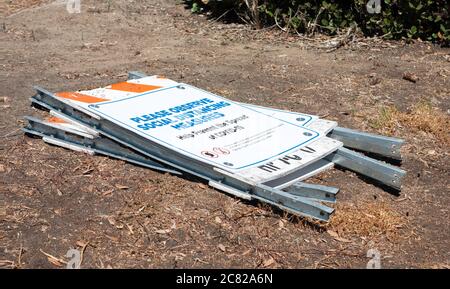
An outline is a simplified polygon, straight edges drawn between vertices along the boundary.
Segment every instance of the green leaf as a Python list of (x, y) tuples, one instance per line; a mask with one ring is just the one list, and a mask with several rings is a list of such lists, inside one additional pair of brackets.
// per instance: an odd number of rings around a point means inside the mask
[(192, 13), (200, 13), (201, 11), (201, 9), (199, 5), (197, 4), (199, 3), (193, 3), (191, 10)]

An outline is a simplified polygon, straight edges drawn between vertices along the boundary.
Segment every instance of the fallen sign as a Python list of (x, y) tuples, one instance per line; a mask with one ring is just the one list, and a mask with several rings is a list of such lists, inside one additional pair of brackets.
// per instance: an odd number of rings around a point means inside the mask
[[(138, 73), (130, 73), (132, 80), (103, 88), (86, 91), (53, 94), (42, 89), (31, 99), (33, 103), (52, 112), (67, 123), (62, 126), (30, 118), (26, 132), (35, 134), (62, 146), (74, 145), (79, 148), (102, 146), (106, 155), (136, 161), (155, 169), (188, 173), (205, 179), (213, 187), (245, 199), (256, 199), (276, 206), (293, 213), (327, 221), (333, 210), (316, 201), (333, 201), (333, 197), (337, 191), (333, 188), (310, 185), (302, 183), (288, 188), (284, 191), (280, 190), (335, 164), (348, 168), (399, 189), (405, 171), (343, 148), (339, 139), (350, 147), (361, 149), (364, 143), (378, 144), (368, 146), (368, 151), (390, 157), (399, 158), (398, 149), (404, 141), (337, 128), (335, 123), (307, 115), (236, 103), (185, 84), (181, 84), (159, 77), (146, 77)], [(76, 141), (67, 136), (75, 131), (85, 139)], [(97, 140), (88, 144), (88, 138)]]
[[(165, 166), (129, 149), (109, 139), (102, 137), (85, 126), (65, 121), (62, 117), (52, 117), (42, 120), (32, 117), (25, 117), (29, 124), (23, 130), (27, 133), (42, 138), (45, 142), (67, 148), (76, 151), (84, 152), (92, 155), (97, 154), (105, 155), (130, 162), (139, 165), (164, 172), (180, 174), (180, 172), (171, 169)], [(300, 181), (332, 167), (334, 163), (322, 159), (306, 166), (302, 169), (297, 171), (297, 175), (294, 180), (294, 182)], [(315, 149), (314, 143), (304, 150), (310, 154), (314, 154)], [(289, 186), (289, 183), (283, 182), (276, 186), (272, 180), (271, 184), (277, 188)], [(51, 110), (51, 114), (57, 115), (59, 114)]]
[[(98, 154), (122, 160), (144, 167), (159, 171), (177, 175), (181, 175), (181, 173), (165, 166), (108, 139), (95, 134), (76, 124), (64, 122), (60, 119), (53, 117), (43, 120), (32, 117), (25, 117), (28, 121), (28, 125), (23, 129), (27, 134), (42, 138), (44, 142), (79, 152), (83, 152), (92, 155)], [(301, 183), (300, 181), (332, 167), (333, 163), (324, 160), (320, 160), (298, 171), (298, 177), (295, 183), (295, 187), (302, 187), (300, 191), (293, 189), (291, 194), (303, 196), (308, 198), (331, 203), (335, 203), (337, 194), (339, 190), (336, 188), (312, 184)]]

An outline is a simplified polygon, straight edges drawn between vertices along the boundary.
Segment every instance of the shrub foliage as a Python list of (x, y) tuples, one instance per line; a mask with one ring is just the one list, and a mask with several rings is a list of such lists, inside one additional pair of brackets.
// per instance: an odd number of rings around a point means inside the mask
[(317, 31), (329, 34), (334, 34), (341, 30), (356, 24), (366, 36), (381, 35), (389, 39), (410, 38), (419, 38), (448, 44), (450, 40), (450, 0), (196, 0), (191, 3), (196, 7), (192, 12), (210, 11), (216, 15), (221, 15), (228, 11), (232, 11), (242, 19), (252, 23), (259, 28), (268, 25), (277, 25), (287, 31), (303, 33), (313, 33)]

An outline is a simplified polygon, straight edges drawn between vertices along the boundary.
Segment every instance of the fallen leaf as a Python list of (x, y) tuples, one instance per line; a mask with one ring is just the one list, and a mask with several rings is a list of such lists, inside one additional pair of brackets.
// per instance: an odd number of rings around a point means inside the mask
[(114, 226), (116, 225), (116, 222), (113, 216), (108, 216), (107, 219), (110, 224)]
[(409, 72), (405, 72), (403, 75), (403, 79), (409, 81), (413, 83), (415, 83), (420, 79), (414, 74)]
[(267, 259), (263, 262), (262, 266), (265, 268), (272, 266), (274, 263), (275, 265), (275, 259), (274, 261), (273, 257), (271, 257)]
[(327, 230), (327, 233), (332, 237), (333, 237), (334, 240), (341, 242), (349, 243), (353, 241), (346, 239), (339, 236), (337, 232), (331, 230)]
[[(96, 189), (94, 185), (91, 184), (86, 187), (86, 188), (89, 193), (93, 193), (95, 190)], [(92, 175), (88, 175), (86, 176), (90, 176)]]
[(106, 191), (102, 193), (102, 196), (106, 196), (111, 194), (114, 190), (115, 189), (111, 189), (111, 190)]
[(84, 247), (87, 246), (88, 243), (84, 241), (80, 240), (76, 242), (76, 245), (80, 247)]
[(223, 222), (221, 221), (220, 217), (216, 216), (215, 218), (215, 222), (220, 224), (221, 223)]
[(225, 252), (226, 250), (225, 246), (223, 244), (219, 244), (218, 247), (221, 251)]
[(119, 238), (115, 236), (111, 236), (106, 234), (104, 235), (109, 239), (114, 242), (118, 242)]
[(333, 238), (337, 241), (346, 243), (350, 243), (352, 242), (351, 240), (339, 237), (335, 237), (337, 238)]
[(118, 189), (124, 190), (129, 189), (129, 187), (124, 185), (117, 184), (114, 186)]
[(331, 230), (327, 230), (327, 232), (330, 236), (334, 238), (338, 238), (339, 236), (337, 232)]
[(118, 224), (113, 216), (108, 216), (107, 219), (110, 224), (115, 227), (119, 229), (125, 228), (124, 227), (124, 225), (122, 224)]
[(172, 229), (166, 229), (162, 230), (156, 230), (155, 232), (159, 234), (166, 234), (172, 231), (170, 230)]

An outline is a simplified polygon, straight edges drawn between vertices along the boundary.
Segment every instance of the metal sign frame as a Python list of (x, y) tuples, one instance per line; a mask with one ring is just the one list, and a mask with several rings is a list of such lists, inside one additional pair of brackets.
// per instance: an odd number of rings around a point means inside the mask
[[(224, 170), (188, 158), (165, 147), (148, 141), (117, 125), (79, 108), (75, 108), (59, 99), (50, 92), (35, 86), (37, 93), (31, 101), (49, 110), (55, 110), (71, 121), (85, 125), (104, 136), (113, 142), (118, 143), (142, 154), (151, 159), (172, 169), (202, 178), (212, 186), (218, 189), (245, 199), (255, 199), (270, 204), (297, 215), (307, 216), (323, 221), (327, 221), (334, 210), (315, 201), (335, 201), (336, 189), (328, 190), (326, 188), (310, 187), (301, 183), (290, 187), (285, 191), (246, 179)], [(376, 180), (382, 183), (397, 189), (401, 189), (401, 180), (405, 174), (403, 170), (385, 163), (381, 162), (345, 148), (342, 148), (325, 158), (330, 162)], [(343, 128), (336, 128), (328, 135), (343, 142), (345, 146), (366, 151), (390, 158), (400, 159), (399, 147), (403, 144), (403, 140), (364, 133)], [(128, 78), (133, 79), (144, 77), (140, 72), (131, 72)], [(368, 142), (373, 145), (366, 146)]]
[(114, 141), (130, 148), (150, 158), (175, 169), (191, 175), (196, 176), (208, 182), (210, 186), (245, 199), (254, 199), (267, 203), (294, 214), (310, 217), (327, 222), (334, 209), (303, 197), (298, 196), (237, 176), (234, 174), (205, 164), (187, 157), (158, 144), (150, 143), (148, 140), (104, 119), (98, 118), (71, 106), (63, 102), (50, 92), (36, 86), (37, 94), (33, 97), (33, 101), (49, 110), (55, 110), (59, 113), (64, 115), (71, 120), (88, 126), (100, 133), (102, 135)]

